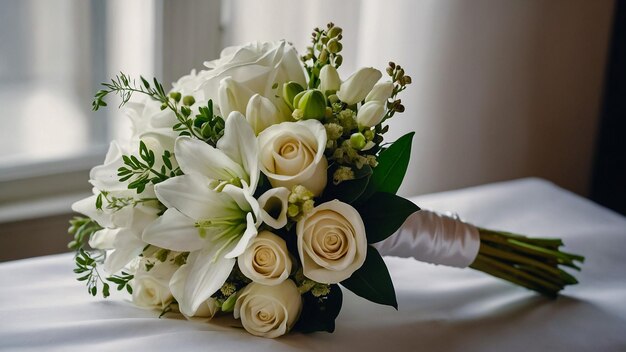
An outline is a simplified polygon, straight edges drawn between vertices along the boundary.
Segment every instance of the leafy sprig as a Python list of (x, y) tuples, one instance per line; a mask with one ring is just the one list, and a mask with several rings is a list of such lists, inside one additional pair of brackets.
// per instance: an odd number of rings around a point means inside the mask
[(97, 268), (98, 261), (103, 255), (103, 254), (98, 257), (93, 257), (86, 251), (82, 248), (80, 248), (75, 257), (76, 268), (74, 269), (74, 273), (83, 275), (77, 278), (78, 281), (85, 281), (89, 294), (96, 296), (98, 292), (98, 288), (99, 284), (102, 284), (102, 294), (104, 298), (108, 297), (110, 294), (110, 285), (104, 281)]
[(120, 167), (117, 174), (120, 182), (130, 181), (128, 185), (128, 189), (136, 189), (137, 193), (142, 193), (147, 185), (151, 183), (156, 184), (166, 180), (171, 177), (182, 175), (182, 171), (178, 167), (174, 168), (171, 159), (173, 156), (170, 151), (165, 150), (161, 158), (164, 163), (159, 170), (154, 169), (156, 162), (154, 151), (148, 149), (144, 142), (140, 140), (139, 151), (140, 160), (134, 155), (122, 155), (125, 166)]
[(188, 118), (183, 122), (179, 122), (173, 126), (174, 131), (180, 132), (180, 135), (193, 135), (202, 140), (215, 147), (218, 140), (224, 135), (225, 122), (222, 117), (214, 114), (213, 101), (209, 100), (206, 106), (199, 107), (199, 114), (196, 115), (194, 119)]
[(120, 107), (126, 104), (131, 98), (134, 93), (144, 94), (161, 103), (161, 110), (170, 109), (175, 115), (178, 121), (178, 123), (172, 127), (182, 135), (189, 135), (205, 141), (214, 146), (224, 129), (224, 122), (222, 118), (213, 114), (213, 109), (212, 102), (210, 99), (207, 106), (199, 108), (200, 114), (193, 117), (191, 108), (195, 103), (193, 96), (183, 96), (178, 92), (172, 92), (168, 94), (164, 90), (163, 85), (154, 77), (152, 84), (140, 75), (141, 84), (138, 84), (127, 75), (122, 72), (109, 82), (101, 84), (106, 88), (97, 92), (92, 103), (93, 110), (97, 111), (100, 107), (107, 106), (105, 99), (109, 94), (116, 94), (120, 96), (121, 100)]
[(113, 283), (117, 285), (117, 290), (120, 291), (124, 289), (130, 294), (132, 294), (133, 290), (130, 284), (129, 283), (134, 277), (135, 276), (126, 272), (122, 271), (120, 275), (114, 275), (107, 278), (105, 279), (108, 281)]
[(89, 239), (93, 233), (102, 229), (102, 227), (93, 220), (87, 217), (74, 217), (70, 222), (70, 226), (68, 230), (68, 233), (74, 236), (74, 239), (68, 243), (68, 248), (74, 250), (79, 251), (83, 246)]

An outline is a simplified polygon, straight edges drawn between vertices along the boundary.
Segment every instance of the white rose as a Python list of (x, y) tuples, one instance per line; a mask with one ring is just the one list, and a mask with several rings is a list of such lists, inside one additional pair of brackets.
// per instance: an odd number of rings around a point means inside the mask
[(207, 99), (213, 99), (217, 104), (219, 96), (219, 106), (222, 116), (226, 117), (231, 111), (238, 111), (244, 115), (249, 99), (255, 94), (259, 94), (271, 100), (281, 114), (286, 119), (290, 118), (291, 112), (282, 99), (282, 91), (272, 87), (282, 87), (283, 83), (294, 81), (305, 87), (306, 81), (303, 69), (295, 49), (284, 41), (263, 43), (255, 42), (240, 46), (227, 47), (223, 50), (220, 59), (204, 63), (210, 69), (199, 74), (203, 83), (200, 84), (199, 88)]
[(327, 284), (338, 283), (348, 278), (358, 269), (362, 266), (366, 258), (367, 244), (365, 229), (363, 222), (358, 212), (351, 206), (336, 199), (322, 204), (316, 207), (303, 219), (298, 222), (296, 227), (298, 252), (301, 258), (304, 275), (309, 278), (318, 282)]
[(168, 259), (162, 262), (154, 258), (143, 258), (139, 263), (131, 286), (133, 287), (132, 300), (138, 306), (146, 308), (157, 308), (161, 309), (167, 305), (173, 298), (169, 288), (169, 282), (174, 273), (179, 267), (175, 265)]
[(261, 284), (273, 286), (279, 284), (288, 278), (291, 271), (292, 265), (291, 259), (285, 241), (278, 236), (268, 231), (262, 231), (251, 241), (249, 246), (242, 255), (237, 258), (239, 268), (244, 275), (253, 281)]
[(301, 185), (307, 188), (316, 196), (320, 195), (326, 186), (328, 164), (324, 154), (327, 138), (324, 126), (318, 120), (306, 120), (295, 122), (284, 122), (280, 124), (271, 126), (259, 134), (258, 138), (260, 154), (261, 170), (268, 178), (273, 187), (285, 187), (289, 189), (296, 185)]
[(302, 302), (300, 294), (296, 285), (292, 280), (285, 280), (281, 284), (274, 286), (269, 286), (256, 283), (250, 283), (242, 290), (236, 301), (234, 312), (234, 317), (241, 320), (243, 327), (250, 333), (257, 336), (271, 338), (275, 338), (286, 334), (293, 326), (297, 320), (302, 309)]

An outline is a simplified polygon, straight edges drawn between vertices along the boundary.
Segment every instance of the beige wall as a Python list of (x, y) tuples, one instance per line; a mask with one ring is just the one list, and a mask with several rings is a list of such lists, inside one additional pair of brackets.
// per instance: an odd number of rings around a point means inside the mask
[[(514, 1), (489, 0), (469, 1), (402, 1), (367, 2), (361, 18), (380, 17), (376, 23), (360, 22), (361, 33), (367, 40), (360, 41), (359, 56), (361, 65), (369, 63), (381, 68), (391, 58), (404, 65), (412, 75), (415, 83), (405, 94), (407, 113), (392, 123), (391, 133), (395, 138), (409, 130), (417, 130), (410, 170), (402, 190), (406, 194), (425, 193), (526, 176), (540, 176), (581, 194), (586, 194), (589, 182), (612, 16), (613, 1), (532, 0)], [(389, 8), (395, 9), (395, 16), (381, 15), (389, 13)]]

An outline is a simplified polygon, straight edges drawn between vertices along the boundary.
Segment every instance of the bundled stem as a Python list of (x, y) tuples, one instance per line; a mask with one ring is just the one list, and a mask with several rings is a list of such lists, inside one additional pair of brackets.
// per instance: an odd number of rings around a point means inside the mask
[(561, 266), (568, 267), (579, 271), (580, 267), (575, 263), (585, 261), (583, 256), (563, 252), (558, 249), (564, 244), (560, 239), (550, 239), (530, 238), (520, 235), (510, 233), (479, 228), (481, 242), (479, 252), (475, 260), (470, 266), (472, 268), (538, 292), (549, 297), (554, 298), (565, 286), (579, 283), (574, 277), (559, 267)]

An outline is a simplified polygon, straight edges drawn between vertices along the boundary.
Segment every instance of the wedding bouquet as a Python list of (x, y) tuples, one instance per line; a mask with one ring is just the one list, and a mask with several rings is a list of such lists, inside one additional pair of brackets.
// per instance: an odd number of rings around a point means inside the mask
[(119, 94), (134, 127), (131, 141), (112, 141), (103, 165), (91, 169), (92, 196), (74, 203), (73, 210), (86, 216), (73, 218), (69, 232), (75, 236), (69, 247), (75, 249), (78, 280), (85, 281), (90, 294), (109, 296), (110, 284), (129, 293), (137, 306), (161, 310), (161, 315), (176, 311), (190, 319), (210, 319), (217, 314), (232, 314), (250, 334), (276, 338), (294, 329), (301, 332), (332, 331), (343, 301), (341, 286), (370, 301), (398, 308), (393, 284), (380, 253), (412, 257), (433, 263), (477, 269), (554, 297), (565, 285), (577, 282), (558, 265), (574, 267), (582, 257), (559, 252), (560, 240), (536, 239), (474, 227), (455, 218), (420, 210), (411, 202), (395, 194), (401, 184), (409, 162), (413, 133), (408, 133), (391, 144), (384, 141), (388, 120), (405, 110), (398, 96), (412, 81), (401, 66), (391, 63), (386, 69), (387, 78), (376, 68), (361, 68), (343, 81), (337, 71), (342, 62), (342, 29), (330, 23), (325, 29), (316, 28), (312, 34), (312, 44), (301, 58), (288, 42), (256, 43), (224, 49), (219, 59), (205, 63), (207, 69), (184, 76), (168, 92), (156, 79), (136, 81), (121, 73), (94, 96), (93, 110), (106, 106), (105, 98), (110, 94)]

